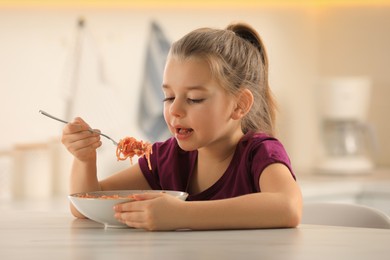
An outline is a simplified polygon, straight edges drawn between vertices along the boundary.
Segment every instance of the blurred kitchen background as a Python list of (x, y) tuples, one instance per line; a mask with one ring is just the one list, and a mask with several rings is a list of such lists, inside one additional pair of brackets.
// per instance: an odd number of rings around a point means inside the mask
[[(341, 201), (371, 205), (390, 213), (390, 123), (389, 119), (390, 103), (390, 1), (343, 1), (231, 0), (191, 1), (114, 0), (76, 1), (56, 0), (50, 1), (0, 0), (0, 85), (1, 91), (0, 114), (1, 124), (0, 147), (0, 200), (37, 199), (64, 197), (68, 192), (68, 177), (72, 159), (60, 142), (63, 124), (49, 119), (37, 112), (41, 109), (68, 120), (80, 115), (92, 126), (118, 140), (126, 135), (153, 141), (166, 139), (166, 131), (161, 124), (161, 101), (158, 89), (167, 45), (193, 29), (205, 26), (223, 28), (231, 22), (243, 21), (252, 25), (258, 30), (266, 45), (270, 61), (270, 82), (279, 106), (277, 136), (284, 144), (290, 156), (306, 201)], [(104, 177), (128, 165), (129, 161), (117, 162), (114, 147), (110, 141), (103, 139), (103, 146), (99, 151), (99, 176)], [(324, 171), (322, 164), (327, 154), (342, 160), (343, 167)], [(354, 163), (343, 159), (362, 156), (370, 163), (354, 170)], [(335, 117), (327, 117), (323, 110), (323, 103), (337, 112)], [(324, 86), (328, 91), (332, 86), (337, 94), (323, 94)], [(343, 116), (336, 115), (343, 111), (350, 111)], [(357, 85), (363, 85), (363, 93), (358, 89)], [(343, 95), (343, 86), (350, 92)], [(333, 105), (332, 97), (340, 101)]]

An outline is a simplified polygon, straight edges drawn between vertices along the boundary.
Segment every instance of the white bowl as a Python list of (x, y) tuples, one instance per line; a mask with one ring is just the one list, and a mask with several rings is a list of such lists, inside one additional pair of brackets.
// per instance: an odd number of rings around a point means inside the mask
[[(113, 190), (111, 191), (101, 191), (89, 192), (77, 193), (69, 195), (68, 198), (78, 211), (88, 218), (97, 222), (104, 224), (105, 228), (120, 228), (127, 227), (126, 225), (116, 220), (113, 209), (114, 205), (130, 201), (132, 200), (131, 196), (132, 194), (149, 193), (159, 193), (163, 192), (178, 198), (185, 201), (189, 193), (177, 191), (161, 190)], [(109, 196), (108, 198), (104, 196)]]

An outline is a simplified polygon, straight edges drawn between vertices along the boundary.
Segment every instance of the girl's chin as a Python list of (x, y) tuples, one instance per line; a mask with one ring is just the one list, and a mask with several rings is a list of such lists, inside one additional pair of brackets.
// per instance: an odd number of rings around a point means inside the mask
[(184, 141), (178, 140), (176, 137), (177, 142), (179, 146), (183, 151), (188, 151), (186, 152), (197, 150), (198, 148), (198, 147), (191, 144), (187, 142), (182, 142)]

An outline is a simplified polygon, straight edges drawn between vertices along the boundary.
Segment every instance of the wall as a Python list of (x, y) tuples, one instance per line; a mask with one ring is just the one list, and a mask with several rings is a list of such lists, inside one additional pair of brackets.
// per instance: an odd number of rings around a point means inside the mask
[[(83, 54), (78, 77), (79, 89), (74, 115), (82, 116), (92, 125), (117, 139), (129, 135), (143, 137), (136, 124), (137, 109), (150, 21), (154, 20), (159, 23), (169, 39), (174, 40), (193, 29), (202, 26), (223, 27), (233, 21), (243, 20), (256, 27), (264, 39), (270, 58), (270, 81), (279, 105), (278, 134), (290, 155), (296, 169), (311, 169), (315, 164), (319, 141), (315, 94), (321, 76), (355, 73), (368, 73), (374, 77), (374, 108), (370, 116), (380, 133), (380, 142), (389, 142), (384, 130), (389, 128), (383, 108), (389, 105), (385, 102), (389, 79), (387, 71), (389, 61), (388, 57), (389, 29), (383, 24), (390, 24), (390, 8), (368, 9), (318, 8), (300, 7), (275, 7), (199, 9), (146, 9), (138, 8), (116, 9), (79, 9), (75, 8), (59, 9), (36, 9), (32, 8), (0, 9), (0, 85), (1, 91), (0, 114), (2, 128), (0, 138), (0, 150), (9, 150), (16, 144), (43, 142), (59, 137), (63, 126), (59, 123), (44, 118), (37, 111), (42, 109), (59, 116), (64, 116), (65, 101), (64, 97), (68, 94), (74, 60), (74, 43), (76, 35), (76, 21), (81, 16), (85, 17), (87, 35), (83, 44)], [(103, 176), (124, 165), (115, 163), (114, 148), (106, 141), (100, 152), (100, 165)], [(353, 50), (355, 41), (343, 32), (348, 32), (356, 36), (358, 31), (368, 35), (361, 47), (366, 48), (359, 60), (369, 60), (371, 66), (357, 66)], [(382, 149), (377, 162), (389, 166), (390, 162), (385, 154), (389, 152)], [(341, 56), (337, 64), (332, 61)], [(371, 39), (375, 47), (370, 47)], [(340, 55), (346, 52), (350, 53), (346, 56)]]
[[(185, 9), (169, 10), (138, 9), (118, 10), (51, 10), (3, 10), (0, 15), (1, 37), (1, 70), (3, 74), (0, 84), (5, 95), (1, 104), (0, 115), (4, 123), (0, 140), (1, 146), (7, 148), (16, 143), (43, 141), (49, 137), (59, 135), (62, 125), (44, 118), (38, 113), (39, 108), (60, 116), (64, 114), (64, 99), (71, 69), (76, 22), (80, 15), (85, 17), (87, 27), (88, 37), (85, 43), (84, 54), (80, 69), (78, 104), (75, 115), (83, 116), (92, 125), (117, 138), (126, 135), (142, 136), (135, 125), (137, 103), (145, 53), (145, 44), (148, 37), (149, 21), (157, 20), (171, 40), (177, 39), (190, 30), (202, 26), (223, 27), (232, 21), (243, 20), (252, 24), (260, 31), (268, 48), (271, 66), (271, 82), (280, 105), (280, 135), (298, 166), (308, 165), (309, 142), (300, 142), (301, 137), (312, 139), (313, 131), (304, 126), (308, 118), (310, 123), (315, 118), (310, 109), (312, 102), (310, 91), (315, 81), (317, 60), (316, 43), (316, 26), (311, 21), (311, 13), (303, 9), (265, 9), (251, 10), (189, 10)], [(100, 81), (99, 62), (104, 65), (105, 82)], [(108, 143), (103, 149), (112, 150)]]

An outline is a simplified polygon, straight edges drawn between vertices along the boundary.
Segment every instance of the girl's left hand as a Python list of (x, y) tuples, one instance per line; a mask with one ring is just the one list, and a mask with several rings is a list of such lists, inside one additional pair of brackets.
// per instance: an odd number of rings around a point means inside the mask
[(115, 217), (121, 222), (131, 227), (149, 230), (174, 230), (179, 228), (180, 215), (180, 211), (185, 202), (168, 194), (160, 193), (146, 193), (142, 194), (134, 194), (134, 201), (116, 205), (114, 208), (115, 212)]

